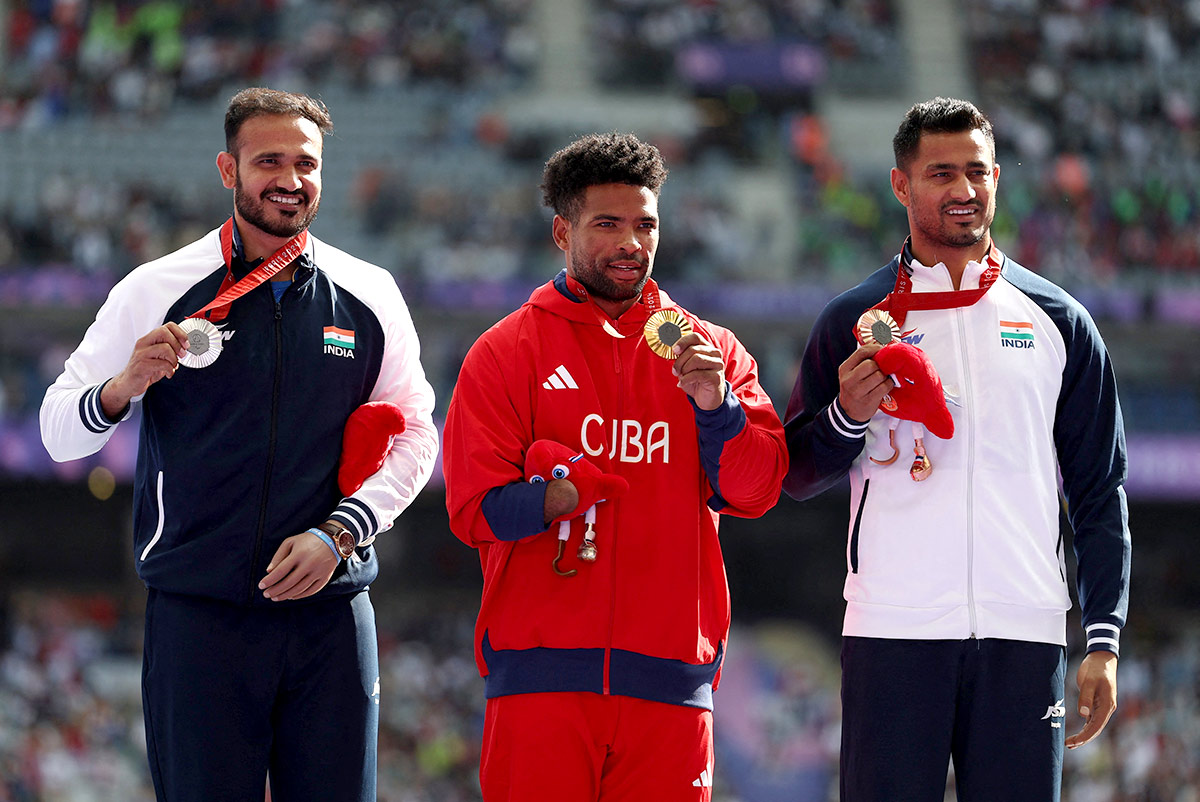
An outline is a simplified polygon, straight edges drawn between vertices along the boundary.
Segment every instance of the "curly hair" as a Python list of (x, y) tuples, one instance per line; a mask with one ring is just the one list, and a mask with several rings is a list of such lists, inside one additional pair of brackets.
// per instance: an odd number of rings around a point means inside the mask
[(633, 135), (613, 132), (583, 136), (554, 154), (546, 163), (541, 186), (544, 203), (557, 214), (575, 223), (582, 209), (584, 194), (589, 186), (616, 183), (647, 188), (657, 197), (668, 172), (658, 149)]
[(302, 94), (286, 92), (260, 87), (242, 89), (231, 98), (226, 112), (224, 124), (227, 152), (236, 155), (237, 136), (246, 121), (257, 116), (268, 115), (282, 115), (307, 118), (317, 126), (323, 136), (327, 136), (333, 132), (332, 120), (328, 110), (323, 102)]
[(995, 159), (995, 142), (992, 124), (978, 108), (968, 101), (942, 97), (938, 97), (911, 106), (893, 139), (893, 148), (897, 168), (906, 171), (917, 154), (922, 134), (962, 133), (978, 129), (983, 132)]

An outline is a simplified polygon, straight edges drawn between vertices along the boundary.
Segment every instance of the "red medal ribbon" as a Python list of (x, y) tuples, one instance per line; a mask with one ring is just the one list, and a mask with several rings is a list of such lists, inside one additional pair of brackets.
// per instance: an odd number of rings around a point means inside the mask
[[(616, 338), (623, 339), (625, 335), (620, 334), (608, 316), (591, 299), (585, 287), (569, 274), (566, 278), (568, 290), (587, 299), (587, 303), (591, 306), (593, 313), (605, 332)], [(656, 312), (661, 306), (660, 294), (656, 282), (648, 278), (643, 288), (641, 298), (647, 309), (649, 314)]]
[(642, 292), (642, 299), (648, 311), (648, 315), (652, 315), (661, 308), (661, 302), (660, 293), (656, 282), (652, 279), (647, 279)]
[(901, 258), (894, 290), (873, 308), (888, 312), (902, 329), (908, 311), (914, 311), (957, 308), (971, 306), (980, 300), (996, 281), (1001, 271), (1000, 253), (993, 245), (984, 258), (988, 266), (981, 275), (978, 289), (913, 293), (910, 271), (909, 243), (906, 242), (901, 254)]
[(213, 322), (219, 322), (225, 318), (233, 301), (239, 298), (271, 278), (301, 255), (306, 247), (308, 235), (307, 229), (294, 236), (276, 251), (270, 258), (239, 281), (234, 281), (231, 268), (233, 252), (233, 230), (234, 222), (232, 217), (224, 223), (220, 231), (221, 252), (227, 269), (225, 278), (217, 295), (211, 303), (186, 317), (191, 318), (205, 316), (205, 312), (213, 311), (207, 318)]

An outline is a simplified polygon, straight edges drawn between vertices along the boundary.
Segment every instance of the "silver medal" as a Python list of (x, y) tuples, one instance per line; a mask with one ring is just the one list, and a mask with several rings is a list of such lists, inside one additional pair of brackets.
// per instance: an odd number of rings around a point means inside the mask
[(179, 360), (180, 365), (190, 368), (204, 368), (216, 361), (222, 350), (222, 337), (220, 331), (210, 322), (203, 318), (187, 318), (179, 324), (188, 337), (187, 351)]

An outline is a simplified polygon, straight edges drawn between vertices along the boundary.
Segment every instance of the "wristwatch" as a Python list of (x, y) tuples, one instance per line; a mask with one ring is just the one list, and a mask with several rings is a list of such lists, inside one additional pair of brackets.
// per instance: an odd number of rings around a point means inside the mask
[(319, 529), (329, 535), (333, 542), (335, 548), (342, 559), (348, 559), (354, 552), (357, 545), (357, 540), (347, 528), (326, 522), (318, 525)]

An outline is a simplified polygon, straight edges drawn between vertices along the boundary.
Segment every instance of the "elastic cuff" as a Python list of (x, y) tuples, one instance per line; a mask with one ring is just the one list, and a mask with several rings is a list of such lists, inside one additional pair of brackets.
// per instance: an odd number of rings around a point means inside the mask
[(1095, 623), (1086, 626), (1085, 630), (1087, 638), (1087, 652), (1102, 650), (1110, 651), (1119, 656), (1119, 649), (1120, 629), (1117, 625), (1106, 623)]
[(544, 532), (548, 528), (544, 520), (546, 483), (513, 482), (507, 485), (492, 488), (485, 494), (481, 507), (485, 521), (497, 539), (504, 541), (515, 541)]
[(864, 438), (870, 421), (860, 422), (850, 417), (841, 406), (836, 397), (826, 410), (827, 419), (837, 435), (848, 440), (858, 440)]
[(329, 519), (337, 522), (349, 530), (355, 537), (357, 547), (365, 546), (371, 543), (381, 528), (373, 512), (365, 503), (354, 497), (347, 497), (342, 500), (334, 511), (330, 514)]
[(703, 438), (710, 437), (721, 443), (727, 442), (738, 435), (746, 425), (746, 413), (739, 400), (734, 394), (730, 382), (726, 379), (724, 401), (714, 410), (705, 410), (698, 407), (689, 395), (688, 400), (692, 405), (699, 435)]
[(335, 545), (331, 537), (323, 531), (315, 527), (306, 530), (306, 531), (315, 535), (322, 539), (330, 549), (339, 562), (343, 559), (342, 558)]
[(98, 434), (104, 433), (121, 421), (129, 412), (129, 404), (122, 410), (115, 419), (110, 419), (105, 413), (102, 406), (100, 397), (103, 389), (111, 379), (109, 379), (89, 389), (80, 397), (79, 408), (80, 417), (86, 428), (92, 432)]

